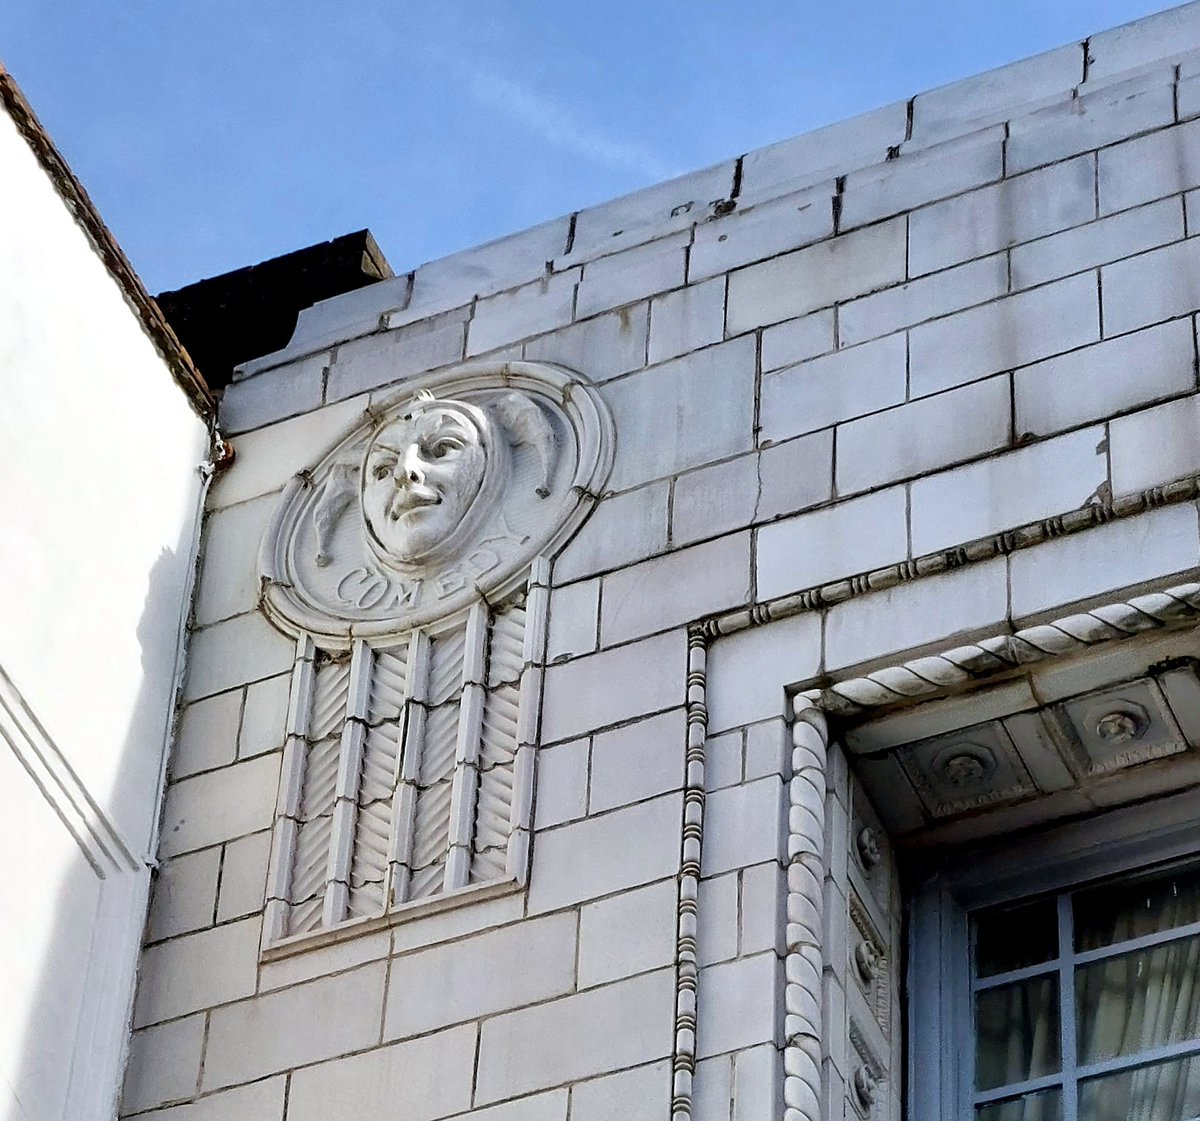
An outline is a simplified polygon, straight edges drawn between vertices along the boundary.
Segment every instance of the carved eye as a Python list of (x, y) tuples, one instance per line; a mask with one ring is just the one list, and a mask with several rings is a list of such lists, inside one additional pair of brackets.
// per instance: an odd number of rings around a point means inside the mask
[(381, 481), (392, 475), (393, 466), (389, 461), (378, 461), (372, 469), (372, 474), (375, 479)]
[(444, 437), (434, 442), (429, 448), (428, 453), (431, 459), (441, 459), (448, 455), (461, 450), (464, 446), (461, 441), (450, 437)]

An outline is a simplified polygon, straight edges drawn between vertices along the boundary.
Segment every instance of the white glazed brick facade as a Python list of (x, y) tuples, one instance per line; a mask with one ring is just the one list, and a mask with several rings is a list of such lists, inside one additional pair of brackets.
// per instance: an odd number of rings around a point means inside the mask
[[(1187, 7), (914, 99), (385, 281), (304, 312), (288, 350), (246, 364), (222, 406), (239, 458), (211, 489), (187, 692), (164, 814), (159, 881), (145, 950), (123, 1114), (153, 1121), (292, 1121), (343, 1116), (464, 1121), (760, 1121), (893, 1121), (901, 1115), (900, 904), (893, 854), (840, 748), (819, 736), (820, 714), (791, 720), (786, 695), (1192, 578), (1200, 561), (1200, 420), (1196, 348), (1200, 269), (1194, 192), (1200, 181), (1200, 101), (1189, 84), (1200, 60), (1200, 4)], [(536, 772), (528, 869), (511, 890), (452, 907), (416, 907), (358, 931), (336, 932), (354, 899), (353, 843), (343, 842), (344, 891), (318, 857), (320, 892), (267, 884), (272, 832), (323, 818), (287, 808), (289, 756), (322, 740), (288, 725), (287, 687), (297, 648), (257, 611), (256, 547), (279, 491), (346, 427), (412, 377), (478, 357), (563, 364), (592, 383), (614, 417), (615, 463), (591, 514), (548, 567), (544, 667), (528, 727)], [(331, 835), (352, 718), (341, 714), (328, 810)], [(281, 954), (287, 923), (304, 907), (312, 938)], [(868, 869), (854, 846), (868, 824), (880, 834), (882, 857)], [(450, 843), (431, 880), (450, 890), (471, 878), (469, 863), (449, 875)], [(871, 970), (846, 956), (869, 940)], [(416, 866), (393, 858), (389, 875), (412, 877)]]

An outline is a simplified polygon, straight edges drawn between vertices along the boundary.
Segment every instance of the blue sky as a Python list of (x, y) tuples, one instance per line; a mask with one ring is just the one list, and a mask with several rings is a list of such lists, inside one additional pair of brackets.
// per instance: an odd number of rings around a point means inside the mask
[(164, 290), (369, 225), (397, 271), (669, 177), (1148, 14), (1165, 6), (1160, 0), (864, 0), (827, 4), (756, 0), (720, 4), (701, 0), (84, 0), (4, 0), (0, 5), (0, 57), (5, 60), (152, 292)]

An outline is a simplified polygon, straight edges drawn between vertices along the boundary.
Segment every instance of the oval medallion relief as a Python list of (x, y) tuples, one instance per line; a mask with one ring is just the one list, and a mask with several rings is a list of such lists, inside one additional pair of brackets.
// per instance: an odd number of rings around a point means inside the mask
[(522, 582), (531, 560), (560, 546), (587, 515), (611, 468), (613, 446), (611, 415), (593, 388), (561, 367), (529, 362), (477, 362), (409, 382), (340, 437), (309, 470), (295, 475), (284, 491), (262, 545), (263, 606), (273, 620), (290, 633), (305, 631), (339, 643), (395, 634), (454, 615), (476, 600), (500, 598)]

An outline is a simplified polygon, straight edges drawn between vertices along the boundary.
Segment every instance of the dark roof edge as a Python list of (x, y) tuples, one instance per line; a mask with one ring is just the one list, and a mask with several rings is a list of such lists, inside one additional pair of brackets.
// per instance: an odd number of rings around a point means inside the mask
[(144, 328), (193, 408), (204, 421), (211, 423), (215, 416), (215, 402), (203, 378), (97, 211), (88, 194), (46, 132), (9, 71), (0, 62), (0, 100), (35, 154), (76, 221), (84, 230), (107, 269), (141, 319)]

